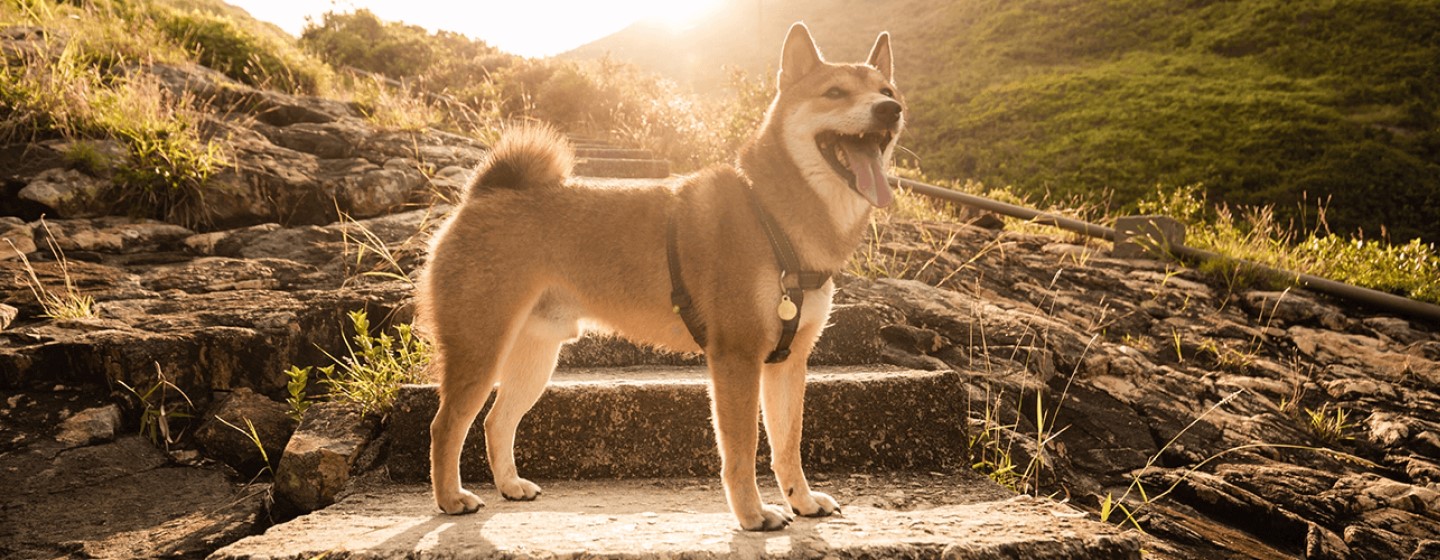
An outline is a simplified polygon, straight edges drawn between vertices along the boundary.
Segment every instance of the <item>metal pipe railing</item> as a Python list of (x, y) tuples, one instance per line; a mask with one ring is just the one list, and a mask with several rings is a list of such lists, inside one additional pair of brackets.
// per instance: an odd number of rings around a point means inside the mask
[[(1224, 259), (1265, 274), (1295, 279), (1300, 286), (1318, 292), (1433, 321), (1440, 323), (1440, 306), (1384, 292), (1352, 285), (1312, 275), (1287, 271), (1246, 260), (1225, 256), (1209, 251), (1172, 243), (1167, 249), (1177, 256), (1198, 260)], [(1091, 237), (1117, 241), (1115, 229), (974, 195), (902, 178), (888, 177), (891, 183), (916, 193), (993, 212), (1043, 225), (1049, 225)]]

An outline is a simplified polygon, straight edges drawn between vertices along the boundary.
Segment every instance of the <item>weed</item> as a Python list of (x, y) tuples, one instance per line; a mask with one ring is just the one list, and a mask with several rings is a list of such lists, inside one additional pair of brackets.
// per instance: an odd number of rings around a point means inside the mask
[(1324, 403), (1318, 409), (1304, 408), (1305, 418), (1305, 427), (1321, 441), (1327, 445), (1333, 445), (1353, 438), (1348, 432), (1355, 426), (1349, 420), (1349, 412), (1342, 407), (1336, 406), (1332, 409), (1329, 403)]
[[(186, 393), (173, 383), (166, 379), (160, 365), (156, 362), (156, 380), (142, 392), (121, 380), (115, 380), (136, 399), (141, 410), (140, 433), (157, 446), (162, 446), (168, 451), (171, 445), (178, 442), (184, 430), (177, 431), (172, 424), (175, 420), (187, 420), (193, 417), (194, 405)], [(177, 393), (184, 402), (172, 401), (171, 392)]]
[(372, 337), (367, 314), (363, 309), (348, 313), (355, 334), (347, 345), (347, 355), (340, 358), (331, 357), (336, 365), (317, 368), (322, 382), (327, 388), (330, 398), (359, 404), (364, 412), (384, 412), (388, 410), (402, 384), (423, 382), (430, 355), (430, 346), (425, 340), (415, 335), (410, 324), (395, 325), (395, 336), (385, 333)]
[(41, 306), (44, 317), (60, 320), (94, 318), (98, 316), (94, 299), (90, 296), (80, 294), (76, 289), (69, 268), (69, 263), (62, 250), (55, 241), (47, 225), (42, 219), (41, 224), (46, 234), (46, 242), (55, 259), (64, 285), (63, 292), (55, 293), (45, 287), (27, 256), (22, 252), (7, 238), (6, 241), (21, 260), (22, 264), (28, 275), (26, 282), (31, 292)]
[[(1260, 449), (1284, 449), (1315, 452), (1341, 460), (1372, 468), (1380, 468), (1377, 464), (1362, 458), (1330, 449), (1299, 445), (1278, 443), (1255, 443), (1236, 446), (1217, 452), (1190, 466), (1166, 488), (1156, 495), (1147, 490), (1141, 479), (1144, 473), (1151, 469), (1163, 454), (1169, 449), (1186, 433), (1211, 413), (1240, 396), (1245, 390), (1238, 390), (1226, 396), (1207, 409), (1174, 435), (1131, 476), (1131, 483), (1120, 497), (1114, 497), (1112, 492), (1099, 499), (1099, 515), (1102, 522), (1109, 522), (1117, 511), (1123, 513), (1125, 517), (1120, 523), (1128, 523), (1143, 532), (1136, 517), (1148, 506), (1166, 497), (1194, 473), (1222, 457), (1238, 452)], [(1127, 507), (1126, 502), (1133, 492), (1140, 496), (1139, 503)], [(1343, 425), (1344, 415), (1336, 415)]]
[(248, 418), (243, 418), (246, 427), (242, 428), (216, 415), (215, 419), (246, 436), (258, 451), (265, 465), (255, 476), (256, 479), (268, 474), (273, 477), (274, 472), (270, 458), (258, 433), (252, 421)]
[(287, 414), (297, 422), (301, 420), (305, 412), (314, 403), (307, 398), (306, 392), (313, 368), (308, 366), (303, 368), (296, 366), (292, 366), (284, 372), (287, 378), (287, 398), (286, 402), (290, 409)]
[(446, 121), (444, 113), (428, 100), (423, 93), (403, 84), (390, 85), (377, 76), (368, 78), (357, 80), (353, 96), (366, 120), (376, 127), (383, 130), (402, 131), (417, 131), (429, 128), (437, 127)]
[[(415, 281), (401, 263), (402, 255), (407, 252), (420, 251), (418, 240), (430, 223), (428, 212), (422, 220), (416, 234), (400, 243), (399, 248), (394, 249), (363, 223), (355, 220), (341, 211), (343, 254), (354, 255), (353, 267), (346, 279), (347, 284), (360, 277), (373, 277), (385, 280), (397, 280), (413, 286)], [(367, 264), (367, 257), (373, 257), (375, 261)]]

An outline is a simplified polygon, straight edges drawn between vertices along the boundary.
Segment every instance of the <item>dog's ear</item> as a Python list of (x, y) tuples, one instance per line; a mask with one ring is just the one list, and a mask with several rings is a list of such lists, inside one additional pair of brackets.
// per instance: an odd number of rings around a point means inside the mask
[(790, 29), (782, 48), (781, 65), (778, 80), (779, 87), (783, 88), (797, 81), (823, 63), (823, 59), (810, 34), (807, 27), (801, 22), (796, 22)]
[(868, 64), (880, 71), (886, 80), (893, 81), (893, 59), (890, 44), (890, 37), (888, 32), (881, 32), (878, 37), (871, 51), (867, 60)]

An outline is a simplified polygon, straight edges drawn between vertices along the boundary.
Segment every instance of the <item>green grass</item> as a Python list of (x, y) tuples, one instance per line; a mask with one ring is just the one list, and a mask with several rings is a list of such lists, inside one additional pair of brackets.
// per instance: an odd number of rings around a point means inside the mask
[[(1189, 224), (1186, 245), (1212, 251), (1233, 259), (1242, 259), (1297, 273), (1304, 273), (1404, 296), (1440, 305), (1440, 252), (1434, 244), (1415, 239), (1402, 244), (1336, 234), (1328, 230), (1329, 207), (1319, 206), (1311, 214), (1312, 225), (1306, 230), (1297, 222), (1279, 220), (1273, 207), (1231, 207), (1225, 204), (1213, 205), (1198, 187), (1157, 190), (1137, 205), (1140, 212), (1169, 215)], [(1227, 260), (1201, 263), (1202, 270), (1218, 275), (1227, 284), (1239, 287), (1257, 286), (1275, 288), (1294, 284), (1294, 279), (1262, 275)]]
[(967, 28), (950, 40), (951, 65), (911, 98), (915, 128), (907, 141), (921, 154), (928, 173), (1012, 186), (1026, 195), (1077, 193), (1095, 200), (1109, 197), (1117, 208), (1132, 208), (1155, 185), (1201, 185), (1213, 199), (1256, 206), (1271, 206), (1282, 221), (1302, 217), (1305, 200), (1330, 200), (1329, 224), (1337, 233), (1405, 242), (1416, 237), (1440, 242), (1440, 152), (1440, 98), (1430, 86), (1440, 74), (1440, 4), (1416, 0), (1287, 2), (1282, 0), (1177, 4), (1155, 0), (978, 0), (953, 9), (951, 25)]

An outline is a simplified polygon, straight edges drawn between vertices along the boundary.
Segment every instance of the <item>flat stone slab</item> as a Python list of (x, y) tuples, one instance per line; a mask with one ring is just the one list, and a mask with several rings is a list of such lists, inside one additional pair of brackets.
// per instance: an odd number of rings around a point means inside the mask
[(607, 558), (688, 559), (729, 558), (896, 558), (1128, 560), (1140, 558), (1140, 535), (1092, 520), (1067, 505), (1026, 496), (996, 499), (999, 488), (987, 482), (953, 477), (903, 478), (895, 482), (865, 484), (862, 490), (877, 496), (923, 492), (934, 502), (905, 509), (860, 503), (824, 486), (842, 500), (843, 514), (821, 519), (799, 518), (785, 530), (767, 533), (740, 532), (715, 481), (677, 480), (641, 480), (621, 482), (558, 482), (546, 485), (544, 494), (534, 502), (507, 502), (490, 487), (480, 491), (489, 504), (471, 516), (440, 515), (426, 487), (394, 485), (356, 494), (331, 507), (272, 528), (264, 534), (244, 539), (211, 555), (211, 560), (324, 558), (331, 559)]
[[(702, 367), (635, 367), (557, 371), (546, 393), (520, 423), (516, 443), (516, 459), (521, 476), (560, 479), (591, 478), (641, 478), (714, 475), (720, 467), (713, 433), (706, 370)], [(965, 421), (966, 391), (957, 373), (905, 370), (887, 366), (813, 367), (808, 377), (801, 454), (806, 468), (816, 472), (946, 471), (969, 465)], [(402, 387), (384, 435), (390, 449), (386, 462), (390, 477), (401, 482), (422, 482), (429, 478), (429, 426), (440, 401), (434, 384)], [(490, 481), (482, 426), (479, 422), (471, 429), (462, 453), (461, 473), (467, 481)], [(758, 465), (768, 466), (768, 449), (762, 432)]]

